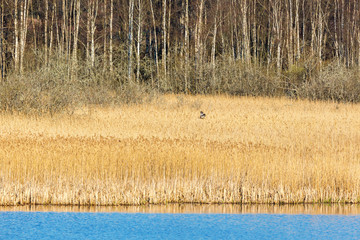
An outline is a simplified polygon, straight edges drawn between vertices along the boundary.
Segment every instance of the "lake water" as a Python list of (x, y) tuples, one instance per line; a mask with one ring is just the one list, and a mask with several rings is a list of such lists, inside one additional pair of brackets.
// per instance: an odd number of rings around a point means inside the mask
[[(164, 207), (159, 206), (143, 207), (132, 207), (116, 209), (112, 208), (54, 208), (46, 209), (46, 207), (32, 208), (25, 207), (9, 208), (0, 208), (0, 239), (360, 239), (360, 215), (358, 215), (359, 206), (325, 206), (317, 207), (309, 206), (310, 210), (303, 206), (304, 213), (299, 213), (299, 206), (293, 206), (296, 210), (291, 210), (291, 206), (282, 207), (278, 206), (232, 206), (232, 210), (220, 205), (218, 207), (210, 205), (206, 206), (183, 206), (175, 205)], [(234, 211), (238, 208), (238, 212), (229, 213), (228, 211)], [(314, 214), (324, 210), (323, 214)]]

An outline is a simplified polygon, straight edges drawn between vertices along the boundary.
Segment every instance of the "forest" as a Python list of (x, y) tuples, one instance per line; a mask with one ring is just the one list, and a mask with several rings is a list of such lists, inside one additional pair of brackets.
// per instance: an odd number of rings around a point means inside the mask
[(0, 109), (7, 111), (18, 111), (55, 112), (75, 103), (104, 104), (118, 102), (140, 102), (153, 93), (216, 94), (226, 94), (244, 96), (278, 96), (347, 102), (360, 102), (360, 2), (356, 0), (313, 0), (166, 0), (16, 0), (12, 1), (2, 0), (1, 5), (0, 41), (1, 59)]

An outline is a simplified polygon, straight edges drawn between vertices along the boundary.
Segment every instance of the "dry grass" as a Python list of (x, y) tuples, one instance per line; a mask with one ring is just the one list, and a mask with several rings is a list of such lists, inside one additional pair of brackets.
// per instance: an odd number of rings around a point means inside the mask
[[(72, 116), (42, 117), (33, 117), (18, 115), (0, 115), (0, 205), (37, 204), (108, 205), (182, 202), (210, 203), (281, 203), (326, 202), (360, 202), (360, 105), (302, 101), (283, 99), (188, 96), (168, 95), (147, 104), (109, 108), (89, 108), (76, 111)], [(208, 114), (205, 120), (198, 119), (200, 109)]]

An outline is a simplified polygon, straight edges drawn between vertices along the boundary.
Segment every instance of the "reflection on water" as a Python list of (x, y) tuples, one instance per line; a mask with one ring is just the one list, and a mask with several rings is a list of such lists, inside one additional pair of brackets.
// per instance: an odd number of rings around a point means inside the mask
[(288, 204), (282, 205), (253, 204), (249, 205), (215, 204), (168, 204), (166, 205), (157, 205), (135, 206), (118, 206), (114, 207), (102, 206), (45, 206), (41, 205), (31, 206), (14, 206), (8, 207), (4, 206), (0, 206), (0, 211), (21, 211), (44, 212), (111, 212), (134, 213), (201, 213), (248, 214), (250, 213), (255, 214), (263, 213), (268, 214), (317, 214), (356, 215), (360, 214), (360, 204), (302, 204), (292, 205)]

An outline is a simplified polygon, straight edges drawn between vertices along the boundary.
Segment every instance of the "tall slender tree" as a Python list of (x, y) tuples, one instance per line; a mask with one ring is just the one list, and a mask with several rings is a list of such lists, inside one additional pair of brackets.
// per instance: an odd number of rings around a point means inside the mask
[(130, 0), (129, 5), (129, 17), (128, 36), (128, 81), (130, 82), (132, 79), (132, 59), (133, 41), (133, 20), (134, 4), (134, 0)]
[(166, 0), (162, 0), (163, 12), (162, 28), (163, 34), (163, 40), (162, 55), (162, 59), (163, 77), (166, 83), (166, 78), (167, 72), (166, 74), (167, 66), (167, 41), (166, 43), (167, 37), (166, 19), (167, 6), (167, 2)]
[(137, 62), (137, 68), (136, 79), (139, 84), (140, 80), (140, 55), (142, 36), (142, 0), (138, 0), (138, 12), (137, 33), (137, 50), (136, 54)]

